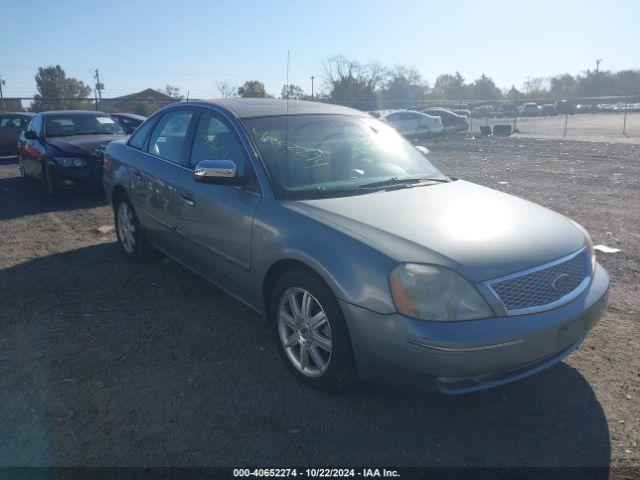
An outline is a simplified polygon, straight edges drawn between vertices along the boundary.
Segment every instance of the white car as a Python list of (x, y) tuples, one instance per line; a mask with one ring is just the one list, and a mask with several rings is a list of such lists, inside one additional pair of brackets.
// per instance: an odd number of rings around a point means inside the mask
[(428, 115), (420, 112), (409, 110), (392, 110), (390, 111), (384, 111), (372, 112), (372, 114), (395, 129), (402, 135), (406, 137), (426, 137), (440, 134), (445, 130), (440, 117)]

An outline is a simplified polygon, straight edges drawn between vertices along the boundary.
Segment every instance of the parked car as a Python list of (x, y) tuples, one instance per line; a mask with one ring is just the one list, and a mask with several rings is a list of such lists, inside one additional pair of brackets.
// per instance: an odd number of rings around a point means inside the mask
[(535, 102), (528, 102), (523, 104), (520, 108), (520, 113), (525, 116), (535, 116), (539, 115), (540, 111), (540, 110)]
[(576, 112), (576, 108), (573, 104), (566, 100), (560, 100), (555, 103), (555, 107), (556, 111), (559, 115), (571, 114), (575, 114)]
[(576, 107), (576, 112), (579, 113), (594, 113), (598, 111), (598, 106), (595, 104), (578, 104)]
[(38, 113), (30, 121), (25, 130), (20, 136), (18, 143), (19, 166), (22, 177), (31, 177), (44, 181), (50, 196), (56, 196), (64, 190), (76, 189), (81, 190), (100, 190), (102, 173), (104, 150), (111, 140), (127, 138), (126, 133), (118, 123), (105, 113), (94, 111), (54, 111)]
[(422, 113), (440, 118), (441, 121), (444, 126), (446, 133), (454, 133), (469, 130), (469, 124), (467, 116), (457, 114), (443, 108), (432, 107), (423, 109)]
[(128, 113), (111, 113), (110, 116), (119, 123), (122, 128), (129, 134), (133, 133), (137, 128), (147, 117), (140, 115)]
[(483, 105), (477, 106), (472, 108), (472, 118), (491, 118), (496, 116), (497, 112), (493, 105)]
[(34, 114), (28, 113), (2, 113), (0, 116), (0, 157), (11, 156), (15, 157), (17, 154), (17, 146), (19, 136), (26, 126), (26, 125)]
[(340, 387), (354, 373), (363, 380), (412, 381), (451, 394), (476, 391), (518, 380), (552, 366), (578, 347), (606, 308), (609, 276), (596, 261), (589, 233), (570, 219), (528, 201), (445, 175), (391, 127), (357, 110), (316, 102), (289, 101), (287, 116), (283, 99), (231, 99), (212, 102), (182, 102), (164, 107), (143, 123), (129, 140), (111, 141), (106, 150), (103, 185), (113, 207), (118, 242), (124, 255), (131, 260), (143, 260), (154, 246), (268, 318), (279, 353), (295, 376), (312, 387), (330, 390)]
[(515, 117), (518, 111), (516, 105), (512, 103), (503, 103), (505, 104), (500, 104), (497, 108), (496, 112), (496, 116), (501, 117)]
[(540, 115), (547, 116), (553, 116), (557, 115), (557, 113), (556, 108), (554, 104), (545, 104), (541, 106), (540, 111)]
[(403, 136), (412, 137), (424, 137), (441, 134), (444, 129), (440, 117), (428, 115), (420, 112), (408, 110), (393, 110), (391, 111), (381, 111), (378, 118), (384, 122), (390, 125)]

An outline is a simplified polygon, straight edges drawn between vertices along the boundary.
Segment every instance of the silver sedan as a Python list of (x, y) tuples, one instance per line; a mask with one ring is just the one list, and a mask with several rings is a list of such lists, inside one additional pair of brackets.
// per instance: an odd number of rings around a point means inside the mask
[(239, 99), (210, 102), (182, 102), (165, 107), (146, 120), (129, 139), (108, 144), (104, 164), (103, 187), (114, 209), (117, 237), (125, 257), (143, 261), (156, 248), (215, 284), (267, 318), (280, 353), (294, 375), (308, 385), (325, 390), (336, 389), (352, 380), (406, 382), (432, 386), (448, 394), (464, 393), (500, 385), (534, 374), (556, 363), (577, 348), (606, 308), (609, 276), (596, 261), (589, 234), (572, 220), (527, 201), (461, 180), (450, 179), (428, 161), (425, 150), (416, 149), (389, 126), (359, 111), (323, 103), (260, 99)]

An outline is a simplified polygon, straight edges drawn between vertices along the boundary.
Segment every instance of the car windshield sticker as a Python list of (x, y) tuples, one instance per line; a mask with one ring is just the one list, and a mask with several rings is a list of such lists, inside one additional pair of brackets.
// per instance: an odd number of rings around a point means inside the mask
[(114, 120), (109, 117), (96, 117), (98, 122), (102, 124), (111, 124), (115, 123)]

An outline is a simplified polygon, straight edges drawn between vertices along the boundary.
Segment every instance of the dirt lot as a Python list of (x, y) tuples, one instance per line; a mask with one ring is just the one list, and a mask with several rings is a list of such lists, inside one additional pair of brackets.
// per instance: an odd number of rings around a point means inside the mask
[[(517, 119), (517, 129), (521, 132), (516, 135), (522, 137), (554, 139), (624, 143), (640, 143), (640, 113), (628, 113), (625, 134), (623, 132), (624, 113), (599, 113), (597, 114), (584, 114), (568, 115), (567, 124), (566, 138), (564, 134), (565, 116), (526, 117)], [(490, 119), (473, 119), (472, 130), (474, 134), (479, 134), (481, 125), (508, 124), (513, 126), (513, 118), (492, 118)]]
[(111, 210), (100, 197), (83, 197), (47, 201), (42, 186), (20, 180), (15, 162), (0, 165), (0, 465), (338, 465), (342, 464), (445, 465), (640, 465), (640, 363), (639, 352), (640, 204), (640, 145), (513, 139), (431, 141), (432, 160), (447, 173), (527, 198), (576, 219), (590, 231), (595, 241), (622, 249), (622, 253), (598, 256), (614, 281), (609, 311), (582, 346), (564, 362), (533, 378), (501, 388), (462, 397), (400, 392), (370, 385), (357, 385), (338, 395), (319, 394), (298, 384), (278, 358), (265, 321), (217, 289), (167, 259), (141, 266), (127, 262), (118, 252), (113, 232), (102, 234), (96, 228), (113, 223)]

